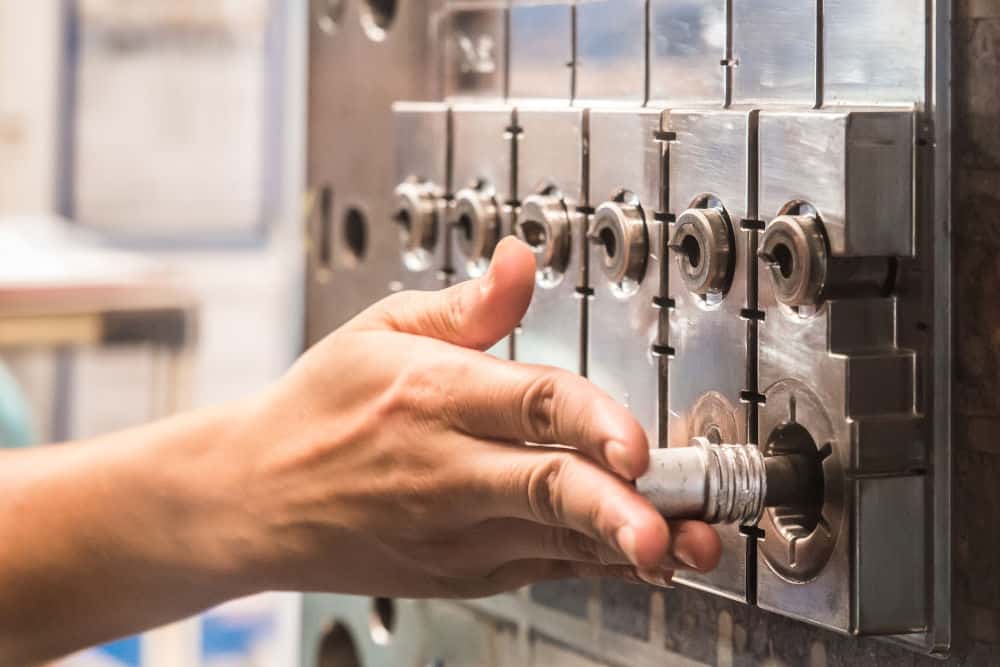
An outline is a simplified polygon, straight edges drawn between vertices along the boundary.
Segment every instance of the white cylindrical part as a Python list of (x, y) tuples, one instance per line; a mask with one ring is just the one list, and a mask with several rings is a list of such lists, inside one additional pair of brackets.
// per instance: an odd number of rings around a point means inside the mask
[(667, 518), (686, 518), (699, 519), (712, 523), (746, 523), (756, 521), (763, 511), (767, 485), (763, 455), (755, 445), (716, 445), (703, 438), (695, 438), (690, 446), (652, 450), (649, 472), (637, 481), (637, 489), (645, 497)]

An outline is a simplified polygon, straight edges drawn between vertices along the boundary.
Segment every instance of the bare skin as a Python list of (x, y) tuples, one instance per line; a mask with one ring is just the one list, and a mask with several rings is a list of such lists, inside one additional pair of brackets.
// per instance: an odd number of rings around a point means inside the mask
[(614, 577), (667, 586), (676, 568), (711, 569), (719, 562), (720, 541), (712, 528), (696, 521), (666, 522), (629, 484), (648, 467), (648, 444), (641, 428), (628, 411), (584, 379), (556, 369), (498, 360), (482, 353), (516, 327), (530, 301), (534, 279), (533, 255), (512, 238), (500, 244), (489, 276), (436, 293), (399, 293), (374, 306), (312, 348), (276, 385), (246, 401), (67, 446), (0, 454), (0, 664), (28, 664), (180, 618), (229, 599), (265, 590), (309, 590), (400, 597), (476, 597), (565, 577)]

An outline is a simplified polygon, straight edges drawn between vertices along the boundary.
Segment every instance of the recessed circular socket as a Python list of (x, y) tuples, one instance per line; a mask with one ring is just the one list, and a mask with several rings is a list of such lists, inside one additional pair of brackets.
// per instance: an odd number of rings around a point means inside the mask
[(627, 295), (635, 292), (645, 275), (649, 250), (648, 234), (642, 209), (637, 204), (625, 203), (625, 199), (603, 203), (595, 212), (588, 236), (599, 255), (600, 265), (605, 276), (617, 291)]
[(438, 240), (441, 201), (439, 190), (433, 184), (411, 180), (400, 185), (395, 189), (393, 221), (399, 226), (400, 239), (404, 264), (411, 271), (417, 272), (424, 271), (432, 267), (434, 263), (434, 253)]
[(383, 646), (389, 644), (396, 628), (396, 604), (392, 598), (378, 597), (373, 599), (370, 617), (370, 631), (373, 642)]
[(759, 524), (765, 534), (759, 550), (771, 570), (787, 581), (799, 584), (814, 579), (827, 565), (843, 526), (844, 506), (844, 471), (834, 447), (834, 427), (820, 399), (798, 380), (781, 380), (766, 390), (767, 402), (760, 408), (760, 431), (764, 435), (762, 448), (768, 473), (768, 504), (773, 504), (764, 513)]
[(735, 237), (728, 214), (722, 207), (689, 208), (679, 216), (669, 247), (674, 252), (677, 265), (683, 281), (688, 290), (708, 301), (719, 301), (731, 287), (735, 265)]
[(761, 239), (758, 253), (767, 268), (777, 300), (790, 307), (815, 306), (819, 304), (827, 277), (829, 252), (821, 221), (814, 214), (779, 216), (770, 222)]
[(367, 256), (369, 234), (367, 217), (360, 208), (352, 207), (345, 212), (342, 229), (344, 248), (349, 253), (351, 262), (356, 264), (364, 261)]
[(337, 30), (340, 27), (347, 1), (348, 0), (319, 0), (316, 3), (317, 10), (316, 19), (316, 24), (320, 31), (328, 35), (333, 35)]
[(484, 182), (475, 187), (461, 190), (455, 195), (452, 224), (456, 237), (458, 249), (465, 261), (467, 273), (474, 277), (485, 274), (494, 250), (500, 238), (501, 227), (500, 208), (495, 199), (493, 188)]
[(515, 225), (515, 231), (518, 237), (530, 246), (536, 256), (537, 282), (541, 287), (550, 288), (560, 283), (563, 278), (571, 257), (571, 228), (568, 210), (564, 202), (556, 194), (539, 194), (530, 196), (523, 201)]
[(343, 623), (335, 623), (322, 636), (317, 654), (317, 667), (361, 667), (361, 657), (351, 633)]
[(370, 39), (377, 42), (384, 41), (395, 19), (397, 11), (398, 0), (364, 0), (364, 6), (361, 12), (361, 18), (362, 26)]

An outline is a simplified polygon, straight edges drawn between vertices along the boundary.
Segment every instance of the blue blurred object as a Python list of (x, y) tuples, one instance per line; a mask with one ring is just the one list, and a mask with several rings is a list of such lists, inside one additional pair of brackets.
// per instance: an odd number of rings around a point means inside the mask
[(35, 438), (31, 426), (31, 413), (20, 387), (5, 365), (0, 361), (0, 448), (20, 448), (35, 444)]

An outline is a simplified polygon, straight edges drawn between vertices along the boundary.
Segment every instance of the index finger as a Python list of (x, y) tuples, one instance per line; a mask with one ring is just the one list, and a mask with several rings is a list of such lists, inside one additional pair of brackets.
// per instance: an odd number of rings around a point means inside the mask
[(516, 363), (478, 354), (466, 366), (445, 381), (451, 385), (449, 408), (445, 412), (450, 425), (475, 437), (542, 444), (555, 444), (573, 447), (628, 480), (633, 480), (645, 473), (649, 464), (648, 442), (645, 432), (632, 414), (595, 385), (575, 374), (552, 367)]

